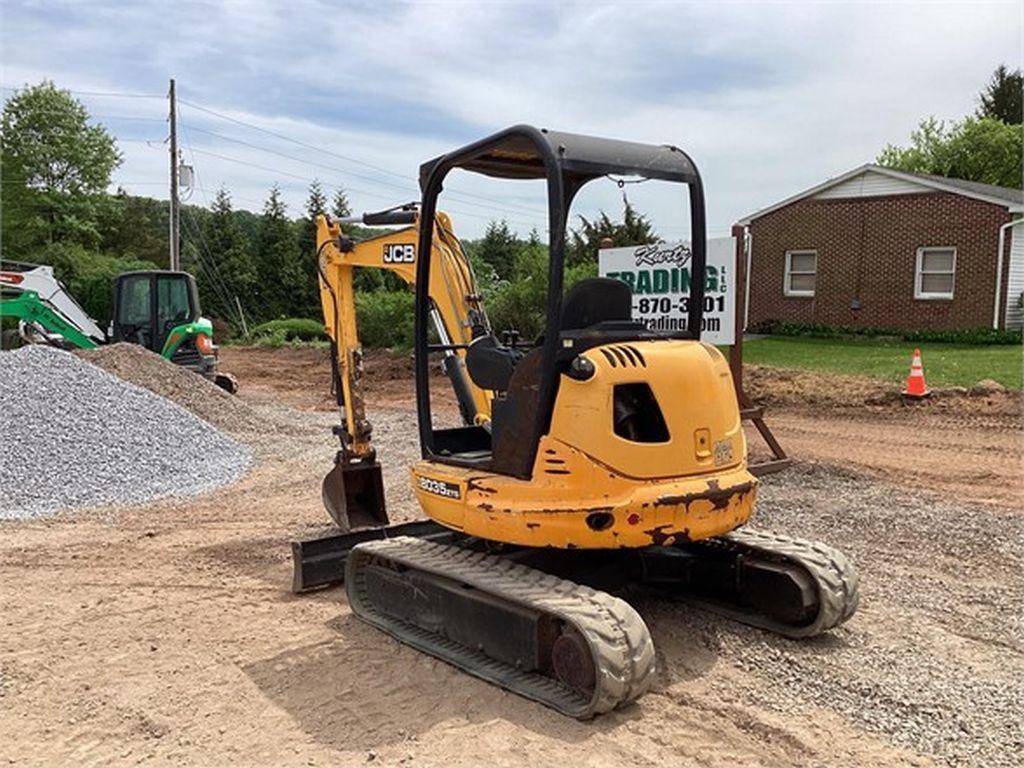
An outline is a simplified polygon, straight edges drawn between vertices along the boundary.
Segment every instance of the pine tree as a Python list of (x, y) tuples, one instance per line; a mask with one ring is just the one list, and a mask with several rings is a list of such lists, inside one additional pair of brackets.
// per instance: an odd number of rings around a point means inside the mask
[(280, 188), (275, 184), (271, 189), (261, 217), (259, 246), (257, 256), (258, 294), (267, 319), (287, 316), (302, 311), (301, 298), (305, 283), (313, 279), (313, 275), (304, 275), (293, 226), (287, 215), (286, 205), (281, 198)]
[(637, 211), (623, 194), (623, 218), (622, 223), (615, 222), (602, 210), (597, 219), (591, 221), (580, 215), (581, 228), (572, 232), (567, 251), (567, 265), (574, 266), (589, 262), (596, 264), (598, 250), (602, 241), (608, 238), (614, 247), (621, 247), (656, 242), (660, 239), (645, 215)]
[(344, 189), (339, 187), (335, 193), (333, 199), (331, 211), (335, 217), (340, 218), (346, 217), (351, 215), (351, 211), (350, 204)]
[(994, 72), (988, 85), (979, 95), (980, 106), (977, 112), (979, 118), (991, 117), (1010, 125), (1020, 125), (1024, 120), (1024, 110), (1022, 110), (1022, 91), (1024, 91), (1024, 77), (1019, 69), (1010, 72), (1005, 65), (1000, 65)]
[(119, 187), (114, 195), (108, 196), (98, 208), (99, 217), (97, 224), (100, 237), (99, 250), (128, 260), (146, 260), (166, 267), (168, 258), (168, 212), (166, 202), (128, 194), (124, 189)]
[(296, 222), (298, 233), (298, 245), (303, 273), (309, 279), (302, 283), (299, 298), (303, 315), (315, 316), (320, 312), (318, 283), (316, 279), (317, 271), (317, 257), (316, 222), (317, 216), (326, 213), (328, 202), (319, 180), (314, 180), (310, 186), (306, 206), (306, 215)]
[(237, 310), (233, 305), (236, 295), (248, 319), (253, 319), (260, 315), (254, 293), (257, 283), (256, 268), (232, 206), (230, 195), (223, 186), (218, 191), (211, 206), (211, 213), (204, 223), (203, 240), (216, 264), (216, 269), (211, 265), (208, 269), (214, 273), (201, 275), (200, 288), (207, 294), (213, 294), (215, 289), (207, 283), (219, 279), (220, 285), (214, 300), (217, 304), (229, 303), (229, 313), (232, 317)]
[(523, 243), (510, 229), (505, 220), (497, 221), (492, 220), (488, 225), (484, 236), (479, 242), (477, 249), (477, 255), (492, 267), (498, 278), (508, 280), (514, 277), (517, 257), (523, 247)]

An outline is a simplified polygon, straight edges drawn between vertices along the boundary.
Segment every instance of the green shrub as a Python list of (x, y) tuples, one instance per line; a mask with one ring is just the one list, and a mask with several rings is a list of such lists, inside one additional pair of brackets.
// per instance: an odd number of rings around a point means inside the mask
[(327, 337), (322, 321), (305, 318), (285, 318), (266, 322), (252, 328), (250, 332), (250, 338), (256, 345), (275, 346), (280, 346), (290, 342), (326, 341)]
[[(517, 258), (513, 279), (496, 282), (484, 292), (486, 310), (493, 330), (498, 335), (505, 330), (517, 330), (524, 340), (534, 340), (543, 333), (546, 318), (548, 254), (547, 248), (542, 245), (526, 247)], [(596, 263), (590, 261), (567, 267), (563, 277), (563, 290), (566, 291), (581, 280), (596, 275)]]
[(407, 290), (393, 291), (380, 290), (356, 295), (356, 308), (360, 339), (363, 346), (369, 348), (409, 349), (413, 346), (414, 322), (414, 295)]
[[(367, 348), (390, 348), (409, 349), (413, 346), (414, 295), (406, 290), (396, 291), (378, 290), (356, 294), (356, 310), (360, 343)], [(303, 318), (286, 318), (265, 322), (251, 329), (248, 342), (258, 346), (278, 347), (293, 344), (312, 344), (329, 340), (322, 321)]]
[(52, 266), (57, 278), (63, 282), (71, 294), (88, 314), (103, 328), (112, 317), (114, 280), (118, 274), (129, 271), (158, 269), (157, 265), (147, 261), (124, 259), (91, 251), (78, 244), (51, 244), (31, 259), (33, 262)]
[(830, 339), (885, 337), (912, 343), (940, 343), (982, 345), (1002, 345), (1021, 344), (1023, 339), (1021, 330), (999, 330), (988, 328), (982, 328), (947, 330), (923, 330), (917, 331), (885, 328), (850, 326), (832, 326), (794, 323), (770, 320), (752, 325), (748, 330), (752, 333), (782, 336), (807, 337)]

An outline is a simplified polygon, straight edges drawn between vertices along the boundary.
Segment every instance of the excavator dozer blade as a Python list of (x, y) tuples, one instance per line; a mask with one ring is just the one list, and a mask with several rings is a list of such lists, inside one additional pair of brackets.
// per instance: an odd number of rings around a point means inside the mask
[(322, 484), (322, 499), (328, 512), (342, 532), (368, 527), (384, 526), (388, 523), (380, 463), (375, 460), (348, 462), (337, 460), (334, 467), (325, 477)]

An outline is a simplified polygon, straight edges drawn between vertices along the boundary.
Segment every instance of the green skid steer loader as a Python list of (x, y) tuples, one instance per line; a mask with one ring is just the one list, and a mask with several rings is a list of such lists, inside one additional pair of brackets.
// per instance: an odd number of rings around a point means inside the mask
[(55, 277), (51, 266), (4, 261), (0, 273), (0, 317), (18, 318), (19, 334), (28, 343), (46, 343), (66, 349), (91, 349), (106, 343), (123, 342), (138, 344), (205, 377), (229, 392), (237, 392), (237, 382), (232, 375), (217, 371), (217, 349), (213, 342), (213, 329), (210, 320), (202, 316), (194, 277), (190, 273), (171, 271), (140, 271), (123, 273), (116, 278), (114, 288), (114, 310), (108, 333), (104, 332)]

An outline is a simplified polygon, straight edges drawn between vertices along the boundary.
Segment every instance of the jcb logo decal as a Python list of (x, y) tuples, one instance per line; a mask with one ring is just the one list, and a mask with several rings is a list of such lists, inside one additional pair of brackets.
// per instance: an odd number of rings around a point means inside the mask
[(384, 246), (383, 263), (414, 263), (416, 254), (415, 247), (413, 244), (389, 244)]

